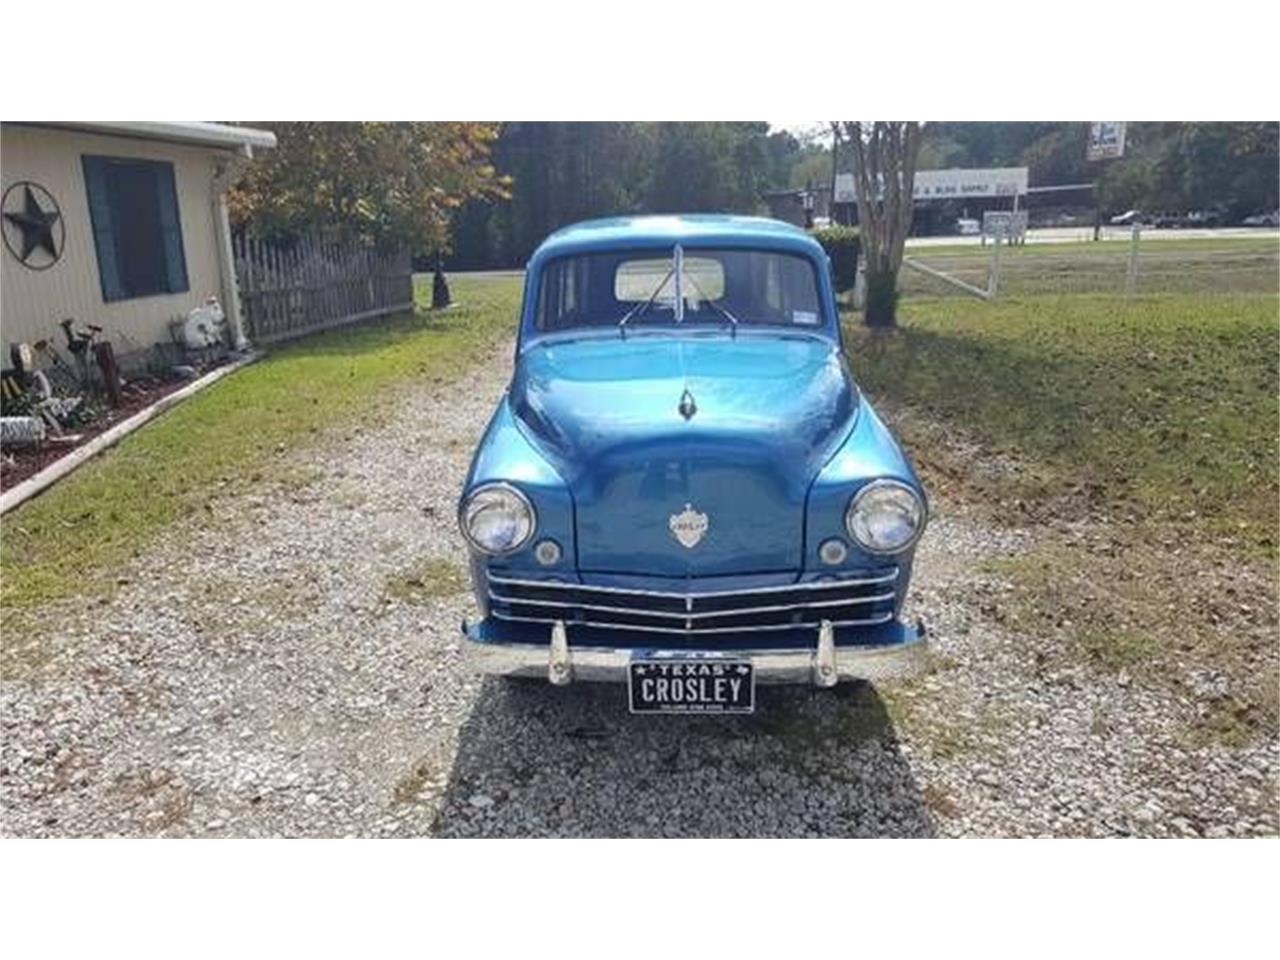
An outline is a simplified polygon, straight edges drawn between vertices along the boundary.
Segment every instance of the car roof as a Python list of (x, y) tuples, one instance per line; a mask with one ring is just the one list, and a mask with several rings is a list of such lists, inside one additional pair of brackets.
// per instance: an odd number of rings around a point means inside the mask
[(627, 249), (666, 248), (678, 243), (689, 246), (781, 249), (813, 256), (825, 256), (821, 247), (805, 230), (784, 222), (767, 218), (721, 214), (680, 214), (665, 215), (626, 216), (589, 220), (564, 227), (549, 235), (533, 254), (529, 267), (551, 258), (575, 254)]

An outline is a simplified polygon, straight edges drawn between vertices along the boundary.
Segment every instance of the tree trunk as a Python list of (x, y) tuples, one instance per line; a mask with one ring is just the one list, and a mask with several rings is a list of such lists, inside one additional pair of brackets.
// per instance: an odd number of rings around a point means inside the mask
[[(897, 280), (912, 219), (915, 170), (921, 141), (919, 124), (915, 122), (872, 122), (844, 121), (843, 130), (853, 152), (856, 195), (859, 217), (859, 226), (866, 263), (866, 305), (864, 320), (870, 326), (893, 326), (896, 322)], [(832, 122), (838, 138), (841, 131), (840, 122)]]
[(874, 271), (868, 267), (865, 278), (864, 323), (870, 327), (896, 327), (896, 308), (898, 297), (896, 272)]

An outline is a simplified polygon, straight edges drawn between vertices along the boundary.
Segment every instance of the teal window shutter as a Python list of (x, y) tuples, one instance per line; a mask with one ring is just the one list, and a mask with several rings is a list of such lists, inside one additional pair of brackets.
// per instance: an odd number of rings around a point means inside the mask
[(163, 246), (167, 292), (186, 292), (189, 288), (177, 201), (174, 167), (170, 164), (156, 164), (157, 185), (160, 219), (163, 236)]
[(173, 163), (142, 159), (84, 155), (82, 159), (104, 301), (108, 302), (189, 290)]
[(107, 179), (107, 161), (102, 157), (83, 156), (82, 160), (95, 247), (99, 269), (101, 289), (104, 301), (109, 302), (126, 298), (126, 294), (119, 274), (115, 232)]

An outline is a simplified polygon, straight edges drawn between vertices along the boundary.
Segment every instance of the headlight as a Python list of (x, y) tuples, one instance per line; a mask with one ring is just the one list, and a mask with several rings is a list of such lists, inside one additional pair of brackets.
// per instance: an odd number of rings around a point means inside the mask
[(876, 553), (895, 553), (907, 548), (918, 538), (925, 524), (925, 508), (921, 499), (911, 487), (895, 480), (876, 480), (863, 487), (852, 499), (846, 512), (845, 522), (849, 535), (866, 550)]
[(536, 525), (536, 516), (527, 498), (515, 488), (505, 483), (493, 483), (476, 488), (464, 501), (459, 519), (462, 533), (476, 550), (489, 555), (502, 555), (512, 553), (526, 544), (533, 535)]

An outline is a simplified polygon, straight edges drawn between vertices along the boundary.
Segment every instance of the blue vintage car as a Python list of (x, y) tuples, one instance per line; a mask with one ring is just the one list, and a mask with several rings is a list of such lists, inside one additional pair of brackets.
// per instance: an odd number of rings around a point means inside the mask
[(549, 679), (554, 685), (589, 679), (626, 682), (632, 711), (748, 712), (755, 708), (755, 683), (788, 682), (830, 686), (845, 678), (878, 678), (910, 672), (923, 659), (924, 629), (899, 619), (927, 509), (921, 485), (899, 445), (855, 384), (845, 360), (827, 256), (808, 233), (768, 219), (704, 215), (619, 218), (580, 223), (550, 235), (528, 262), (513, 379), (476, 450), (459, 505), (459, 524), (471, 550), (471, 572), (482, 619), (463, 625), (469, 655), (483, 672)]

